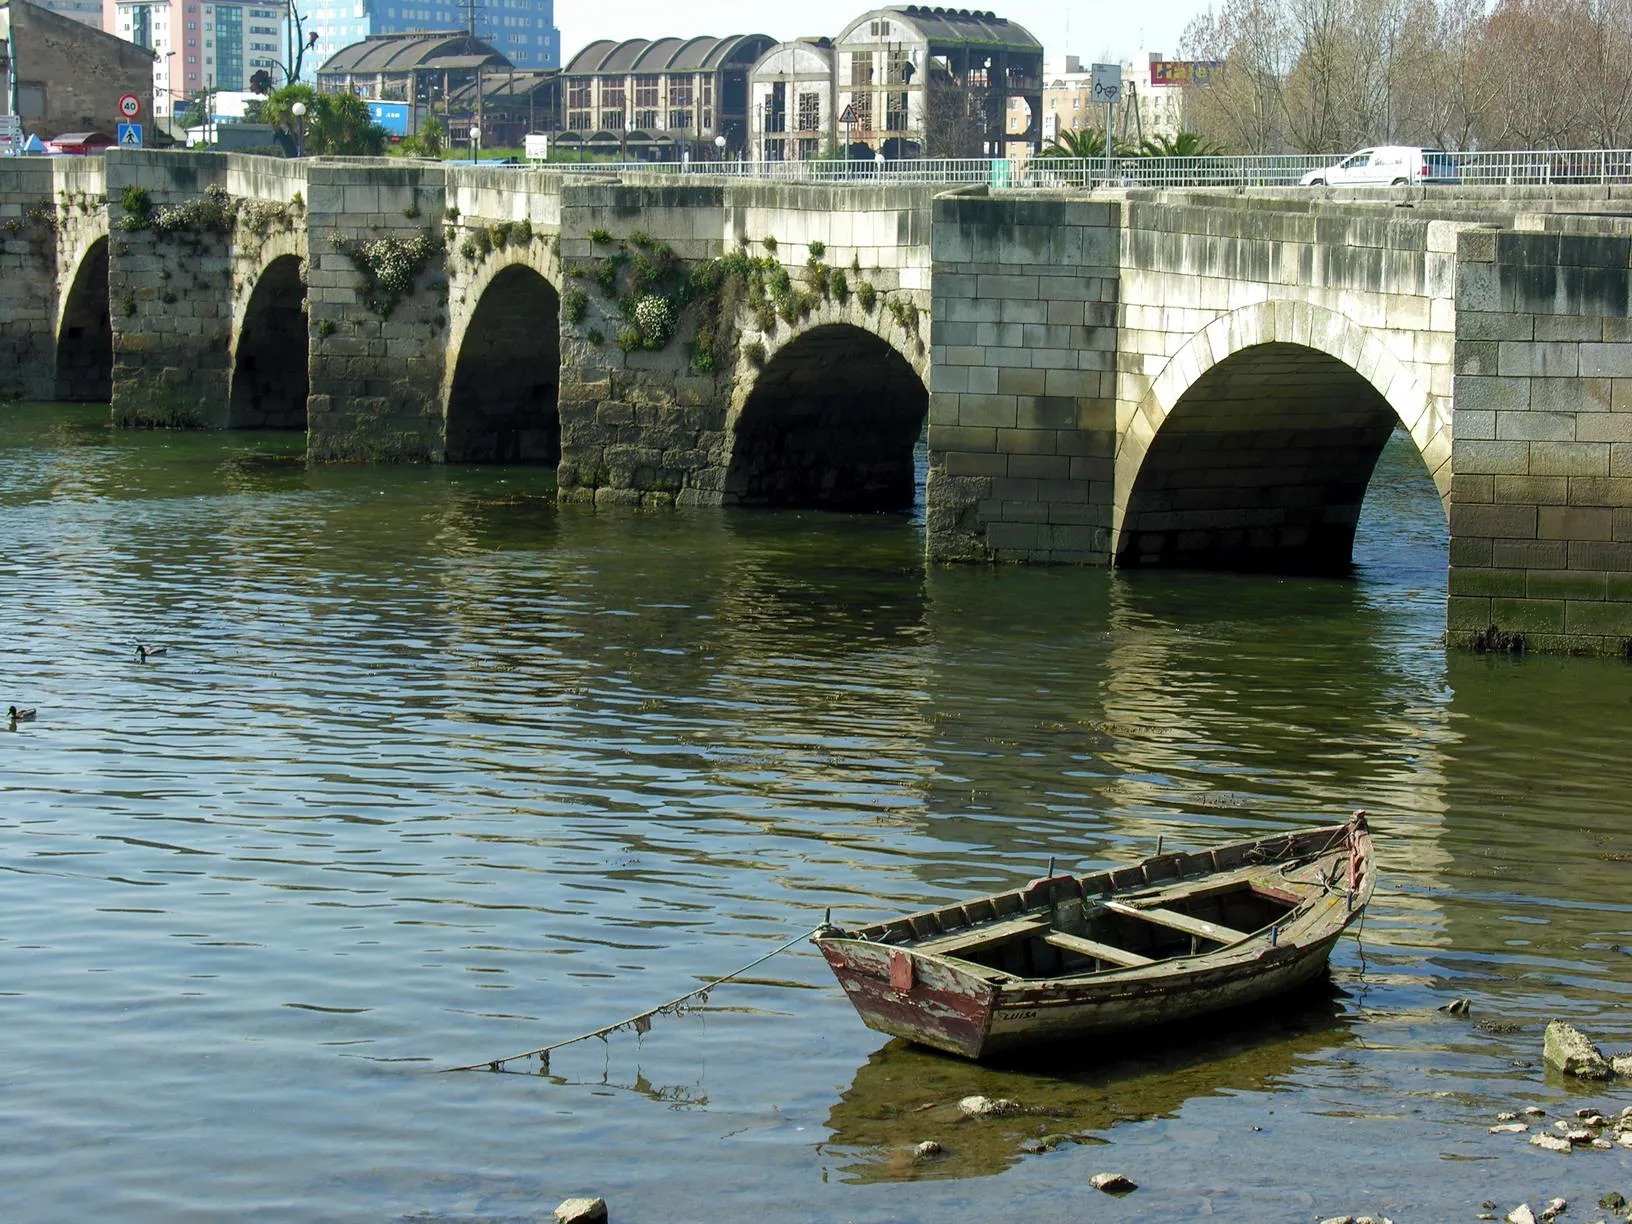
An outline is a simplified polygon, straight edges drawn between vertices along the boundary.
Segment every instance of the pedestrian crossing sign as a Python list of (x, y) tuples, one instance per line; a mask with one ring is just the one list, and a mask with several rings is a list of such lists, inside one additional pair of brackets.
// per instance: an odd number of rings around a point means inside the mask
[(118, 146), (122, 148), (143, 148), (143, 125), (138, 123), (120, 123), (117, 127)]

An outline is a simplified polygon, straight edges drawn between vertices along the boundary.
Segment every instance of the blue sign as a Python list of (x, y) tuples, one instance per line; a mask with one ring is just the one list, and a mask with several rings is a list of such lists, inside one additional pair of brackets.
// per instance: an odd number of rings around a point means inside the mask
[(392, 136), (403, 137), (409, 135), (410, 105), (405, 102), (384, 102), (368, 100), (367, 105), (373, 121), (381, 126)]
[(143, 125), (135, 123), (119, 123), (117, 127), (117, 143), (120, 148), (143, 148)]

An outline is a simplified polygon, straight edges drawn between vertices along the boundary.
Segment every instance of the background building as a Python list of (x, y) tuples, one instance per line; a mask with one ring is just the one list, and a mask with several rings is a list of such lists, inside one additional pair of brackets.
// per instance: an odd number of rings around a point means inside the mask
[(103, 29), (104, 16), (102, 0), (39, 0), (39, 7), (46, 8), (99, 30)]
[[(372, 36), (340, 49), (317, 69), (317, 90), (326, 93), (352, 92), (370, 101), (375, 118), (395, 136), (417, 132), (426, 115), (434, 112), (448, 119), (450, 99), (464, 90), (485, 90), (487, 79), (501, 79), (516, 72), (509, 60), (492, 46), (459, 30)], [(374, 108), (375, 103), (404, 108), (398, 121), (395, 110)], [(448, 126), (450, 140), (459, 135)]]
[(749, 74), (755, 64), (777, 43), (767, 35), (753, 34), (721, 38), (600, 40), (581, 50), (563, 70), (564, 128), (557, 145), (647, 160), (703, 159), (721, 156), (715, 138), (725, 137), (724, 157), (740, 157), (747, 148), (749, 132)]
[[(1115, 115), (1116, 139), (1130, 142), (1176, 136), (1184, 128), (1184, 83), (1165, 80), (1156, 66), (1167, 63), (1160, 52), (1150, 52), (1147, 58), (1121, 62), (1124, 102)], [(1092, 102), (1091, 65), (1070, 54), (1056, 67), (1049, 70), (1042, 98), (1041, 135), (1044, 142), (1055, 139), (1059, 133), (1102, 129), (1105, 122), (1104, 106)]]
[(155, 116), (166, 122), (178, 105), (202, 90), (247, 91), (253, 72), (264, 68), (280, 85), (285, 77), (287, 9), (280, 3), (255, 0), (104, 0), (107, 26), (114, 34), (153, 51)]
[(48, 141), (62, 133), (99, 131), (113, 134), (120, 119), (117, 104), (122, 94), (133, 93), (140, 99), (143, 119), (152, 114), (153, 90), (153, 52), (25, 0), (0, 0), (9, 34), (11, 51), (7, 84), (25, 129)]
[(777, 44), (753, 67), (750, 84), (752, 110), (751, 161), (811, 160), (837, 154), (838, 111), (835, 105), (835, 54), (829, 38), (808, 38)]
[[(854, 20), (834, 39), (805, 39), (777, 45), (753, 68), (752, 80), (754, 136), (751, 157), (773, 160), (836, 156), (900, 158), (922, 156), (965, 157), (998, 156), (1034, 147), (1040, 137), (1042, 45), (1022, 27), (988, 12), (909, 5), (871, 10)], [(1012, 103), (1022, 122), (1007, 131)]]
[[(314, 50), (315, 62), (322, 63), (348, 45), (379, 35), (455, 30), (471, 33), (502, 53), (516, 67), (534, 69), (554, 68), (560, 65), (560, 35), (553, 18), (554, 0), (478, 0), (474, 9), (462, 0), (302, 0), (300, 10), (306, 31), (318, 35)], [(476, 21), (471, 29), (472, 10)]]

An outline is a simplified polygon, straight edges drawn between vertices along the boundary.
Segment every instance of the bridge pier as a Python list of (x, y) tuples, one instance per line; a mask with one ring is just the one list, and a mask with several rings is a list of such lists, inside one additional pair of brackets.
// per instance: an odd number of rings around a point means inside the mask
[(1531, 223), (1545, 232), (1468, 232), (1461, 235), (1457, 273), (1455, 482), (1452, 502), (1448, 638), (1453, 645), (1483, 649), (1522, 649), (1632, 656), (1632, 270), (1632, 239), (1620, 233), (1586, 233), (1581, 222), (1537, 217)]

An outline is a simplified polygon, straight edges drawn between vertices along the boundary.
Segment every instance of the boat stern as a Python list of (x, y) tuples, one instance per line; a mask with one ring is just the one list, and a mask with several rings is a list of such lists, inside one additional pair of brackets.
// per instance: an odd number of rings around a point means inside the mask
[(997, 990), (991, 982), (932, 957), (915, 954), (909, 949), (838, 936), (821, 936), (815, 941), (864, 1023), (876, 1030), (972, 1059), (982, 1056), (993, 1015)]

